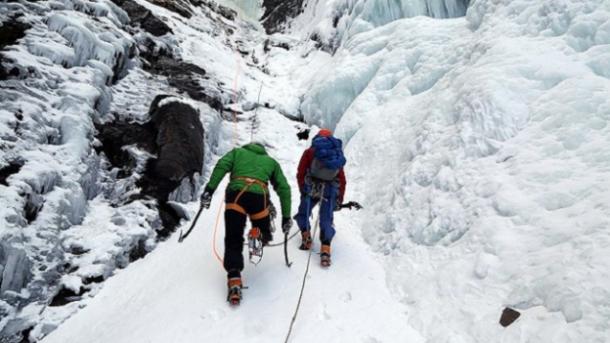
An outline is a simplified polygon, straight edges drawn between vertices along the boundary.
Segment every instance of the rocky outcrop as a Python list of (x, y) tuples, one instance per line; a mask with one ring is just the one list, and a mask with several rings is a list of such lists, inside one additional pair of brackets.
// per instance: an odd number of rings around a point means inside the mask
[(264, 0), (263, 5), (265, 11), (261, 19), (261, 21), (267, 33), (273, 33), (281, 31), (288, 20), (295, 17), (302, 12), (303, 4), (303, 0)]
[(157, 17), (149, 10), (143, 6), (132, 0), (111, 0), (117, 5), (123, 9), (127, 13), (130, 18), (130, 24), (134, 26), (139, 26), (139, 27), (155, 36), (162, 36), (168, 33), (172, 33), (172, 31), (167, 24)]
[[(8, 46), (14, 45), (17, 41), (25, 36), (25, 31), (31, 27), (28, 24), (24, 23), (19, 20), (19, 15), (11, 18), (2, 23), (0, 27), (0, 50), (4, 50)], [(5, 80), (11, 77), (15, 77), (19, 75), (19, 69), (11, 65), (13, 61), (6, 58), (4, 54), (0, 52), (0, 80)]]
[(171, 193), (184, 184), (194, 184), (196, 175), (202, 172), (204, 149), (203, 142), (204, 130), (197, 111), (190, 105), (177, 98), (166, 95), (158, 95), (150, 106), (150, 121), (144, 124), (115, 122), (97, 126), (98, 134), (97, 136), (101, 143), (99, 149), (108, 159), (112, 166), (119, 169), (116, 177), (123, 178), (129, 177), (137, 172), (140, 161), (125, 147), (135, 145), (155, 157), (146, 160), (144, 170), (138, 177), (137, 185), (142, 191), (129, 197), (128, 201), (146, 198), (155, 199), (162, 225), (157, 232), (160, 238), (167, 237), (175, 228), (183, 216), (168, 204)]

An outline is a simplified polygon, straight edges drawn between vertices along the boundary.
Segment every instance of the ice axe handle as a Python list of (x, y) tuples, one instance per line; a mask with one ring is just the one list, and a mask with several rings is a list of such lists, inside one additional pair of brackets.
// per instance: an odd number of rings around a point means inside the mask
[(346, 208), (350, 210), (354, 209), (356, 210), (360, 210), (363, 208), (359, 203), (354, 201), (351, 201), (340, 205), (340, 207), (341, 209)]
[(195, 227), (198, 220), (204, 208), (204, 206), (200, 206), (200, 207), (189, 229), (183, 234), (182, 230), (180, 233), (180, 235), (178, 241), (180, 243), (182, 243), (187, 236), (192, 232)]

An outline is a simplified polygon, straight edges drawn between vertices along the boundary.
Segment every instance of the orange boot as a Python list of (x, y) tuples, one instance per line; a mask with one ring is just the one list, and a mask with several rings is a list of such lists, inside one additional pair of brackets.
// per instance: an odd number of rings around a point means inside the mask
[(241, 290), (243, 286), (242, 287), (242, 282), (240, 277), (233, 277), (228, 279), (228, 293), (227, 300), (230, 304), (235, 306), (240, 304), (240, 302), (242, 298), (242, 294)]
[(331, 249), (330, 245), (323, 244), (322, 246), (321, 244), (321, 255), (320, 253), (321, 259), (321, 266), (325, 267), (329, 267), (331, 264)]
[(301, 250), (310, 250), (312, 246), (312, 240), (311, 236), (310, 231), (303, 231), (301, 232), (302, 238), (302, 243), (300, 247), (298, 248)]

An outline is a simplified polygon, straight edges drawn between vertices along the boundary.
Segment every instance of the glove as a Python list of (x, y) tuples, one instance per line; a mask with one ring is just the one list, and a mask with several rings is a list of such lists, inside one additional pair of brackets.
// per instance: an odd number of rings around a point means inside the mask
[(212, 192), (206, 187), (205, 191), (204, 192), (201, 196), (200, 201), (201, 207), (208, 209), (209, 209), (210, 205), (211, 205), (212, 197), (213, 192)]
[(282, 232), (285, 234), (289, 232), (293, 224), (293, 223), (292, 219), (288, 217), (284, 217), (282, 220)]
[(334, 209), (334, 211), (339, 211), (341, 210), (342, 200), (342, 199), (337, 198), (336, 201)]

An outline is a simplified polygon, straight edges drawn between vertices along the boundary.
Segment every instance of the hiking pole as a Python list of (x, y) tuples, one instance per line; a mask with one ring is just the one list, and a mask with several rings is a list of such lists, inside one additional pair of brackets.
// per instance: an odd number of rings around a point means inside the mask
[(179, 243), (182, 243), (186, 236), (187, 238), (194, 228), (198, 220), (198, 219), (202, 212), (204, 208), (204, 206), (200, 206), (200, 207), (195, 217), (193, 222), (188, 230), (183, 234), (182, 229), (178, 240)]
[(284, 248), (285, 262), (287, 266), (288, 267), (290, 268), (292, 264), (293, 263), (289, 261), (288, 254), (288, 246), (287, 246), (289, 238), (289, 232), (285, 232), (284, 235)]
[(354, 201), (351, 201), (340, 205), (339, 208), (340, 209), (346, 208), (350, 210), (354, 209), (359, 210), (363, 208), (359, 203)]

